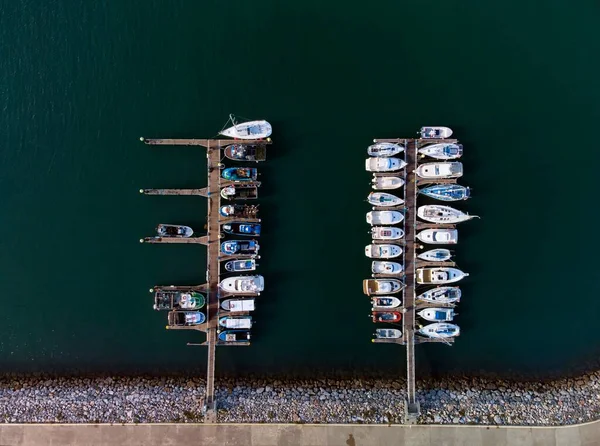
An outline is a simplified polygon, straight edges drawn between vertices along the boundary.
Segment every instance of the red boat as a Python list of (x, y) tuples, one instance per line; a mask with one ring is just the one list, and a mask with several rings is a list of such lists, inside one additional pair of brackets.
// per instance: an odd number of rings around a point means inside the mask
[(372, 318), (374, 323), (381, 322), (385, 322), (392, 323), (401, 321), (402, 316), (400, 312), (382, 311), (372, 312)]

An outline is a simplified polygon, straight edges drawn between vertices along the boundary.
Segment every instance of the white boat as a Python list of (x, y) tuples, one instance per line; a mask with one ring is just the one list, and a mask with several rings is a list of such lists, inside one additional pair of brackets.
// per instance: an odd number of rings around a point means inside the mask
[(401, 169), (405, 167), (407, 163), (405, 161), (398, 158), (388, 157), (372, 157), (365, 160), (365, 170), (372, 172), (383, 172), (396, 171)]
[(219, 318), (219, 326), (223, 327), (227, 329), (250, 329), (252, 326), (252, 320), (251, 316), (227, 316)]
[[(398, 274), (404, 270), (402, 264), (396, 262), (380, 261), (373, 261), (371, 271), (375, 274)], [(373, 246), (380, 246), (378, 245), (370, 245)], [(394, 246), (393, 244), (389, 246)]]
[(231, 312), (250, 312), (255, 310), (255, 299), (241, 299), (234, 298), (230, 299), (226, 299), (220, 304), (221, 309)]
[(371, 228), (371, 236), (373, 240), (396, 240), (401, 239), (404, 235), (404, 230), (395, 227), (385, 226), (375, 226)]
[(396, 155), (404, 151), (404, 147), (402, 145), (388, 142), (380, 142), (369, 146), (367, 150), (368, 155), (372, 157), (388, 157)]
[(397, 339), (403, 336), (401, 330), (397, 329), (376, 329), (375, 335), (377, 339)]
[(419, 329), (418, 333), (431, 338), (448, 338), (457, 336), (460, 334), (460, 330), (458, 326), (454, 324), (444, 323), (433, 323)]
[(441, 322), (452, 321), (456, 314), (453, 308), (435, 308), (426, 308), (416, 313), (419, 315), (419, 316), (428, 321), (437, 322)]
[(401, 247), (397, 245), (389, 244), (370, 244), (365, 247), (365, 255), (370, 258), (385, 259), (395, 258), (400, 256), (403, 251)]
[(375, 225), (391, 225), (396, 224), (400, 222), (404, 219), (404, 215), (400, 212), (396, 211), (371, 211), (366, 214), (366, 220), (368, 224)]
[(421, 189), (419, 193), (441, 201), (454, 201), (465, 200), (470, 197), (470, 188), (456, 184), (439, 184)]
[(463, 175), (463, 166), (461, 162), (433, 162), (431, 163), (424, 163), (419, 165), (415, 171), (419, 177), (427, 179), (434, 179), (457, 178)]
[(272, 126), (267, 121), (263, 120), (250, 121), (236, 124), (234, 117), (230, 114), (230, 120), (233, 125), (232, 126), (221, 131), (219, 134), (237, 139), (261, 139), (269, 137), (272, 132)]
[(425, 243), (434, 244), (456, 244), (458, 241), (458, 231), (455, 229), (425, 229), (417, 234), (416, 238)]
[(385, 278), (387, 279), (367, 279), (363, 280), (363, 292), (367, 295), (382, 295), (393, 294), (399, 292), (403, 287), (403, 282), (397, 279)]
[(388, 193), (380, 192), (372, 192), (367, 196), (367, 201), (371, 204), (375, 206), (386, 207), (397, 206), (403, 204), (404, 200), (394, 195)]
[(456, 302), (460, 300), (461, 296), (461, 291), (459, 287), (455, 286), (444, 286), (440, 287), (433, 288), (423, 293), (415, 298), (425, 301), (435, 303), (441, 303), (448, 304)]
[(260, 274), (255, 276), (234, 276), (223, 279), (219, 284), (219, 288), (230, 293), (240, 294), (257, 295), (264, 290), (264, 278)]
[(420, 130), (421, 137), (425, 139), (440, 139), (449, 138), (453, 132), (450, 128), (441, 126), (423, 126)]
[(182, 225), (160, 224), (156, 227), (157, 235), (160, 237), (187, 238), (193, 236), (193, 231), (190, 227)]
[(417, 214), (421, 219), (429, 222), (436, 223), (452, 224), (466, 221), (478, 217), (475, 215), (470, 215), (461, 211), (448, 206), (440, 205), (426, 205), (418, 207)]
[(456, 159), (461, 157), (463, 153), (463, 148), (462, 144), (446, 143), (440, 143), (436, 144), (432, 144), (418, 149), (418, 153), (422, 155), (428, 156), (435, 159), (445, 160)]
[(373, 175), (372, 184), (372, 188), (375, 190), (390, 190), (399, 188), (403, 186), (405, 182), (402, 178), (394, 176), (379, 176)]
[(417, 268), (416, 273), (416, 281), (420, 284), (447, 284), (456, 282), (470, 275), (456, 268), (448, 267), (430, 267), (428, 268)]
[(452, 255), (449, 249), (437, 248), (439, 249), (432, 249), (417, 255), (418, 258), (427, 261), (437, 262), (438, 261), (446, 261), (450, 259)]
[(382, 296), (378, 297), (372, 297), (372, 308), (375, 310), (396, 308), (401, 305), (401, 300), (395, 297), (391, 296)]

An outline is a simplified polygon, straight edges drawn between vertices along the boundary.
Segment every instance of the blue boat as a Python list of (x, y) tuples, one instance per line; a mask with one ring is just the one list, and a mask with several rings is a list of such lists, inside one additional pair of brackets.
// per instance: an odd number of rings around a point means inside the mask
[(261, 225), (257, 223), (250, 223), (234, 222), (222, 225), (222, 230), (226, 233), (235, 235), (250, 236), (260, 236), (261, 232)]
[(221, 252), (226, 255), (243, 254), (256, 254), (259, 249), (258, 243), (254, 240), (229, 240), (231, 241), (226, 241), (221, 244)]
[(222, 171), (222, 177), (227, 180), (238, 182), (239, 181), (254, 181), (257, 179), (258, 171), (256, 168), (238, 167), (240, 168), (227, 168)]
[(225, 330), (218, 334), (218, 339), (223, 342), (246, 342), (250, 341), (250, 331), (246, 330)]
[(230, 272), (234, 272), (253, 271), (256, 269), (256, 261), (253, 259), (248, 259), (244, 260), (232, 260), (225, 263), (225, 269)]
[(446, 184), (444, 185), (434, 185), (420, 190), (421, 194), (443, 201), (452, 201), (465, 200), (470, 197), (470, 189), (467, 187), (455, 184)]

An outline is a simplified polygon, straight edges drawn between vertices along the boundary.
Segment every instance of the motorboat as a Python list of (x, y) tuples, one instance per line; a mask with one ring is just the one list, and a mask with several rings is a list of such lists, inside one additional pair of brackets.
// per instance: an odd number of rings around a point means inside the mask
[(243, 200), (254, 199), (258, 198), (258, 187), (253, 185), (235, 184), (237, 185), (230, 185), (223, 188), (220, 193), (221, 197), (227, 200)]
[(380, 261), (373, 261), (371, 271), (375, 274), (398, 274), (402, 272), (403, 268), (402, 264), (396, 262)]
[(261, 232), (261, 224), (257, 223), (231, 222), (233, 223), (227, 223), (222, 225), (222, 229), (225, 233), (234, 235), (251, 236), (260, 236)]
[(365, 294), (370, 295), (380, 295), (393, 294), (398, 292), (405, 286), (400, 280), (396, 279), (387, 279), (367, 279), (363, 280), (363, 290)]
[(368, 224), (375, 225), (391, 225), (396, 224), (400, 222), (404, 219), (404, 215), (398, 211), (371, 211), (366, 214), (366, 220)]
[(402, 313), (395, 311), (372, 311), (372, 319), (374, 323), (382, 322), (387, 323), (392, 323), (399, 322), (402, 318)]
[(431, 163), (424, 163), (419, 165), (415, 171), (418, 176), (425, 179), (438, 179), (457, 178), (463, 175), (463, 166), (461, 162), (433, 162)]
[(449, 206), (439, 205), (425, 205), (419, 207), (417, 211), (418, 217), (428, 222), (444, 224), (453, 224), (462, 222), (478, 217), (475, 215), (470, 215)]
[(452, 321), (456, 314), (453, 308), (432, 308), (426, 308), (418, 312), (417, 311), (417, 315), (428, 321), (437, 322), (441, 322)]
[(430, 267), (428, 268), (416, 268), (416, 281), (420, 284), (445, 284), (457, 282), (469, 275), (456, 268), (448, 267)]
[(371, 236), (373, 240), (396, 240), (401, 239), (404, 235), (404, 230), (395, 227), (387, 226), (375, 226), (371, 228)]
[(367, 150), (368, 155), (372, 157), (388, 157), (396, 155), (404, 151), (404, 146), (395, 143), (385, 142), (380, 142), (369, 146)]
[(241, 260), (232, 260), (225, 263), (224, 268), (229, 272), (237, 272), (254, 271), (256, 268), (256, 261), (253, 259), (245, 259)]
[(206, 300), (205, 296), (200, 293), (192, 291), (187, 292), (171, 290), (160, 290), (155, 292), (153, 310), (187, 310), (191, 311), (198, 310), (204, 307)]
[(220, 304), (221, 309), (234, 313), (235, 312), (250, 312), (255, 310), (255, 299), (251, 298), (252, 299), (243, 299), (234, 298), (230, 299), (226, 299)]
[(435, 185), (424, 188), (419, 191), (422, 194), (441, 201), (454, 201), (465, 200), (470, 197), (470, 189), (467, 187), (455, 184), (442, 184), (438, 185)]
[(187, 238), (192, 236), (194, 232), (191, 227), (181, 225), (159, 224), (156, 229), (157, 234), (159, 237), (172, 238)]
[(376, 329), (375, 331), (375, 335), (376, 339), (398, 339), (402, 337), (402, 333), (401, 330), (397, 329)]
[(373, 189), (378, 190), (390, 190), (399, 188), (403, 186), (405, 182), (402, 178), (395, 176), (379, 176), (373, 175), (371, 184)]
[(254, 255), (258, 253), (260, 246), (256, 240), (230, 240), (222, 242), (221, 247), (221, 253), (228, 255), (239, 255), (241, 254), (246, 255), (250, 254)]
[(264, 278), (260, 275), (256, 275), (254, 276), (234, 276), (223, 279), (219, 284), (219, 288), (230, 293), (239, 294), (256, 295), (264, 290)]
[(372, 172), (385, 172), (396, 171), (401, 169), (405, 167), (407, 163), (405, 161), (398, 158), (390, 157), (372, 157), (366, 159), (365, 164), (365, 170)]
[(365, 255), (370, 258), (378, 258), (387, 259), (399, 257), (403, 251), (401, 247), (397, 245), (389, 244), (370, 244), (365, 247)]
[(254, 168), (240, 167), (224, 168), (221, 175), (224, 179), (236, 182), (251, 181), (256, 181), (258, 174), (258, 169)]
[(456, 244), (458, 241), (458, 231), (455, 229), (425, 229), (417, 234), (416, 238), (425, 243), (434, 244)]
[(219, 132), (219, 134), (236, 139), (261, 139), (269, 137), (272, 132), (272, 125), (265, 120), (259, 120), (236, 123), (235, 118), (231, 114), (227, 123), (231, 122), (232, 126)]
[(218, 336), (219, 341), (224, 342), (246, 342), (250, 341), (251, 337), (250, 331), (244, 330), (225, 330), (220, 332)]
[(428, 145), (418, 149), (418, 153), (422, 155), (428, 156), (435, 159), (445, 160), (456, 159), (461, 157), (463, 153), (463, 148), (462, 144), (448, 143), (440, 143)]
[(206, 321), (206, 317), (204, 313), (197, 311), (172, 311), (168, 313), (168, 322), (169, 326), (194, 326), (202, 324)]
[(421, 137), (425, 139), (442, 139), (449, 138), (453, 132), (450, 128), (441, 126), (425, 126), (420, 128), (420, 133)]
[(372, 192), (368, 195), (367, 200), (371, 205), (384, 207), (397, 206), (403, 204), (404, 200), (394, 195), (388, 193), (378, 192)]
[(449, 338), (458, 336), (460, 334), (460, 330), (458, 326), (454, 324), (447, 323), (440, 322), (427, 325), (418, 330), (417, 333), (431, 338)]
[(224, 155), (229, 159), (236, 161), (253, 161), (257, 162), (266, 160), (266, 146), (264, 145), (233, 144), (227, 146), (224, 150)]
[(459, 287), (453, 286), (444, 286), (440, 287), (433, 288), (423, 293), (416, 298), (427, 302), (438, 303), (442, 303), (447, 304), (456, 302), (460, 300), (461, 296), (461, 291)]
[(379, 297), (373, 297), (372, 300), (373, 309), (387, 309), (396, 308), (401, 305), (401, 301), (399, 298), (391, 296), (383, 296)]
[(441, 248), (437, 248), (439, 249), (434, 249), (426, 251), (417, 255), (418, 258), (426, 261), (435, 262), (442, 261), (446, 261), (450, 259), (452, 255), (450, 250)]
[(250, 205), (233, 204), (221, 206), (219, 212), (221, 216), (226, 217), (253, 218), (256, 218), (258, 211), (258, 205)]
[(225, 316), (219, 318), (219, 326), (228, 329), (250, 329), (252, 326), (252, 316)]

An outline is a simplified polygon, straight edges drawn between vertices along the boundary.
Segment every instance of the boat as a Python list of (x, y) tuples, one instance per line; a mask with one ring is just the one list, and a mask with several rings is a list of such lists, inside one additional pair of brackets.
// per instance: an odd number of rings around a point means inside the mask
[(239, 294), (256, 295), (264, 290), (264, 276), (256, 275), (254, 276), (234, 276), (223, 279), (219, 284), (219, 288), (230, 293)]
[(433, 162), (431, 163), (424, 163), (419, 165), (415, 171), (418, 176), (425, 179), (436, 179), (457, 178), (463, 175), (463, 166), (461, 162)]
[(225, 316), (219, 318), (219, 326), (228, 329), (250, 329), (252, 325), (252, 316)]
[(222, 242), (221, 247), (221, 253), (228, 255), (251, 254), (255, 254), (259, 251), (260, 247), (256, 240), (230, 240)]
[(400, 222), (404, 219), (404, 215), (400, 212), (396, 211), (371, 211), (366, 214), (366, 220), (368, 224), (375, 225), (391, 225), (396, 224)]
[(231, 114), (227, 123), (232, 122), (232, 126), (219, 132), (219, 134), (237, 139), (261, 139), (269, 137), (272, 132), (272, 126), (265, 120), (259, 120), (236, 123), (235, 118)]
[(460, 334), (460, 330), (458, 326), (454, 324), (446, 323), (436, 323), (427, 325), (418, 330), (417, 333), (432, 338), (446, 338), (455, 337)]
[(224, 342), (245, 342), (250, 341), (251, 337), (250, 331), (244, 330), (226, 330), (219, 333), (218, 337), (219, 341)]
[(458, 241), (458, 231), (455, 229), (425, 229), (417, 234), (416, 238), (425, 243), (434, 244), (456, 244)]
[(363, 292), (367, 295), (378, 295), (393, 294), (399, 292), (403, 288), (404, 284), (400, 280), (396, 279), (387, 279), (367, 279), (363, 280)]
[(401, 330), (397, 329), (376, 329), (375, 334), (376, 338), (379, 339), (398, 339), (402, 337), (402, 333)]
[(226, 217), (256, 218), (258, 211), (258, 205), (246, 205), (237, 204), (233, 205), (227, 205), (221, 206), (219, 212), (221, 216)]
[(368, 155), (372, 157), (388, 157), (396, 155), (404, 151), (404, 147), (399, 144), (387, 142), (380, 142), (369, 146), (367, 150)]
[(396, 171), (401, 169), (405, 167), (407, 163), (405, 161), (398, 158), (388, 157), (372, 157), (366, 159), (365, 164), (365, 170), (372, 172), (383, 172)]
[(230, 168), (227, 168), (222, 171), (221, 175), (224, 179), (236, 182), (247, 181), (255, 181), (258, 175), (258, 171), (256, 168), (238, 167), (234, 167)]
[(159, 224), (156, 229), (157, 234), (159, 237), (172, 238), (187, 238), (193, 236), (193, 231), (191, 227), (181, 225)]
[(418, 258), (427, 261), (435, 262), (440, 261), (446, 261), (450, 259), (452, 255), (450, 250), (441, 248), (429, 250), (417, 255)]
[(394, 176), (379, 176), (373, 175), (372, 182), (372, 188), (376, 190), (390, 190), (399, 188), (404, 185), (405, 181), (402, 178)]
[(371, 205), (385, 207), (393, 206), (397, 206), (403, 204), (404, 200), (394, 195), (388, 193), (378, 192), (372, 192), (368, 195), (367, 200)]
[(404, 230), (395, 227), (387, 226), (375, 226), (371, 228), (371, 236), (373, 240), (398, 240), (404, 236)]
[(373, 297), (372, 300), (373, 309), (388, 309), (395, 308), (401, 305), (401, 301), (399, 298), (391, 296), (384, 296), (380, 297)]
[(463, 148), (462, 144), (448, 143), (440, 143), (428, 145), (418, 149), (418, 153), (422, 155), (428, 156), (435, 159), (445, 160), (456, 159), (461, 157), (463, 153)]
[(246, 259), (242, 260), (232, 260), (225, 263), (225, 269), (229, 272), (235, 272), (254, 271), (256, 268), (256, 261), (253, 259)]
[(421, 137), (425, 139), (442, 139), (449, 138), (453, 132), (450, 128), (441, 126), (423, 126), (420, 130)]
[(467, 187), (455, 184), (443, 184), (439, 185), (435, 185), (421, 189), (419, 192), (422, 194), (441, 201), (452, 201), (465, 200), (470, 197), (470, 189)]
[(206, 321), (206, 317), (204, 313), (197, 311), (172, 311), (168, 313), (168, 324), (171, 326), (193, 326), (202, 324)]
[(448, 267), (430, 267), (428, 268), (416, 268), (416, 281), (420, 284), (445, 284), (457, 282), (469, 275), (456, 268)]
[(440, 287), (433, 288), (423, 293), (415, 298), (429, 302), (436, 303), (446, 303), (444, 304), (453, 303), (459, 301), (461, 297), (461, 291), (459, 287), (454, 286), (444, 286)]
[(465, 213), (449, 206), (439, 205), (426, 205), (418, 207), (417, 214), (423, 220), (434, 223), (447, 224), (453, 224), (463, 222), (479, 216), (466, 214)]
[(387, 259), (399, 257), (403, 251), (401, 247), (397, 245), (389, 244), (370, 244), (365, 247), (365, 255), (370, 258), (378, 258)]
[(227, 200), (243, 200), (254, 199), (258, 198), (258, 187), (253, 185), (237, 184), (224, 187), (220, 193), (221, 197)]
[(426, 308), (416, 313), (421, 317), (427, 321), (438, 322), (452, 321), (456, 314), (453, 308)]
[(255, 299), (251, 298), (252, 299), (243, 299), (234, 298), (230, 299), (226, 299), (222, 302), (220, 306), (223, 310), (231, 312), (250, 312), (255, 310)]
[(381, 322), (392, 323), (399, 322), (402, 318), (402, 313), (395, 311), (372, 311), (372, 320), (376, 323)]
[(206, 300), (205, 296), (201, 293), (190, 291), (191, 292), (186, 292), (171, 290), (161, 290), (155, 292), (154, 303), (153, 310), (198, 310), (205, 306)]
[(402, 264), (396, 262), (380, 261), (373, 261), (371, 271), (375, 274), (398, 274), (402, 272), (403, 268)]
[(260, 236), (261, 230), (261, 225), (258, 223), (251, 223), (235, 222), (227, 223), (222, 225), (223, 232), (234, 235), (251, 236)]
[(237, 161), (253, 161), (257, 162), (266, 160), (266, 146), (264, 145), (233, 144), (225, 147), (224, 152), (225, 157), (232, 160)]

